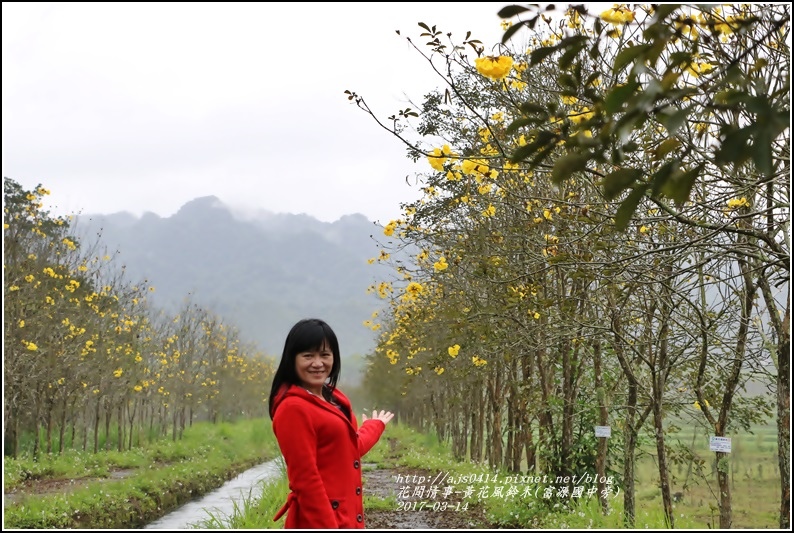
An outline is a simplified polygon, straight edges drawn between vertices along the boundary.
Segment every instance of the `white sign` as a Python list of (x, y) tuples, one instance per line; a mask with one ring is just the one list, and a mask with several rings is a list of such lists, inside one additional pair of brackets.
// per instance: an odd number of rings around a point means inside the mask
[(609, 426), (595, 426), (595, 435), (598, 439), (598, 437), (603, 437), (607, 438), (611, 437), (611, 427)]
[(727, 437), (710, 436), (710, 450), (717, 452), (731, 453), (731, 439)]

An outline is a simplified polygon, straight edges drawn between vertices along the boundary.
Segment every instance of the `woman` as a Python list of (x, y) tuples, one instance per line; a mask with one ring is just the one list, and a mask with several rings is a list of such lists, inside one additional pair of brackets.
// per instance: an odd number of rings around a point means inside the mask
[(364, 528), (364, 516), (362, 494), (361, 457), (375, 445), (394, 414), (384, 411), (374, 411), (372, 420), (362, 415), (362, 424), (359, 429), (349, 399), (335, 387), (342, 367), (337, 337), (326, 322), (316, 319), (304, 319), (295, 324), (287, 336), (281, 360), (273, 381), (269, 403), (273, 429), (286, 464), (290, 491), (286, 503), (273, 519), (277, 520), (287, 511), (285, 528)]

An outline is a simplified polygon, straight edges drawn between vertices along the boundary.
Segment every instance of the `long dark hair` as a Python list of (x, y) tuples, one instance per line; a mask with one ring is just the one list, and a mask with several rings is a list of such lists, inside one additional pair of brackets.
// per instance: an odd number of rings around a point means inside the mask
[(274, 401), (281, 388), (285, 384), (299, 384), (300, 382), (296, 373), (295, 360), (298, 354), (306, 351), (319, 349), (326, 343), (333, 353), (333, 363), (327, 385), (329, 389), (335, 389), (341, 370), (341, 359), (337, 337), (331, 327), (325, 322), (319, 319), (303, 319), (294, 325), (287, 336), (279, 366), (274, 376), (269, 399), (269, 408), (271, 420), (274, 414)]

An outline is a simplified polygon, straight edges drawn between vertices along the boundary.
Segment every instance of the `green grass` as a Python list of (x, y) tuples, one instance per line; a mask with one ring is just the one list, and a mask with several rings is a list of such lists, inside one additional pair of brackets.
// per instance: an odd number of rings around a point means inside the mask
[[(29, 479), (44, 479), (66, 483), (80, 481), (73, 486), (52, 494), (40, 495), (23, 493), (19, 500), (5, 508), (4, 523), (5, 528), (106, 528), (137, 527), (157, 518), (193, 497), (218, 487), (232, 475), (263, 461), (278, 456), (277, 445), (266, 420), (258, 419), (225, 424), (197, 423), (185, 430), (182, 440), (176, 441), (166, 438), (127, 452), (104, 451), (98, 453), (72, 452), (62, 455), (42, 455), (37, 462), (29, 457), (4, 460), (4, 485), (7, 493)], [(108, 479), (109, 472), (128, 468), (124, 479)]]

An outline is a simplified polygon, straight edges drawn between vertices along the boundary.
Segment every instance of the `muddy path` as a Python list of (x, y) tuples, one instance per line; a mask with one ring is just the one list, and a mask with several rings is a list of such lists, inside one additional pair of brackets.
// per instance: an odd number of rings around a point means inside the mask
[(365, 494), (385, 498), (392, 497), (397, 499), (393, 509), (375, 509), (366, 511), (366, 527), (370, 529), (493, 529), (492, 525), (488, 523), (482, 505), (464, 501), (461, 495), (451, 486), (442, 482), (432, 483), (438, 473), (419, 469), (399, 468), (365, 470), (363, 474)]

